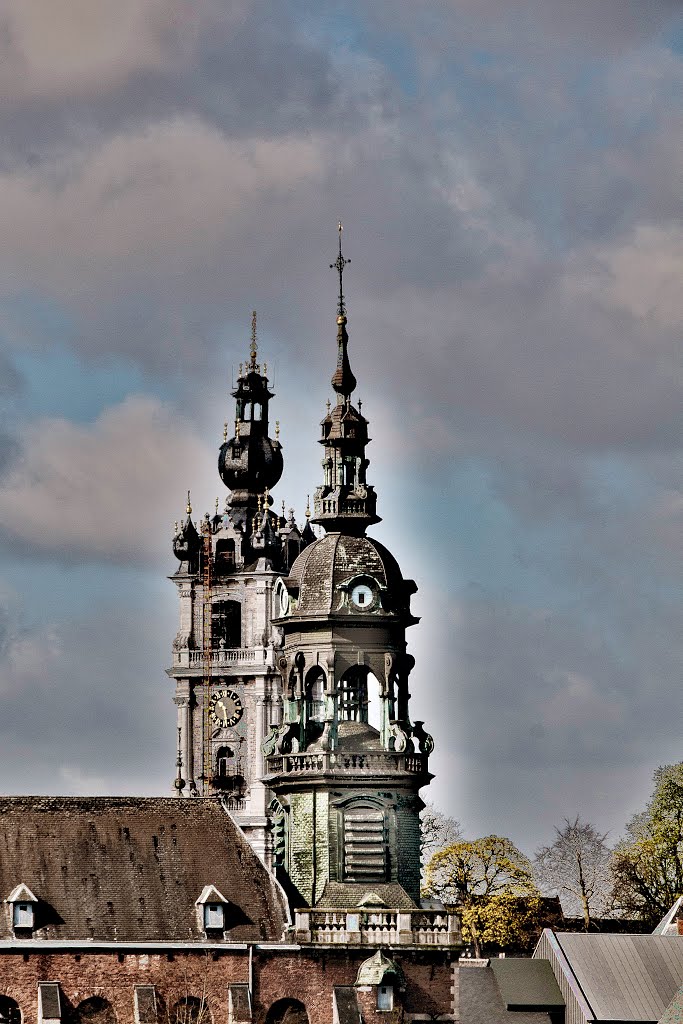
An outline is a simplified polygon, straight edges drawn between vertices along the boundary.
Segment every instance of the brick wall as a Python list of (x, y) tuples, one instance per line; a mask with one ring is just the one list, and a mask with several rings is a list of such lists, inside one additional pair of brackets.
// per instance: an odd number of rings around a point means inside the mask
[[(63, 1018), (82, 1001), (96, 995), (109, 1000), (120, 1024), (134, 1024), (133, 993), (135, 984), (155, 985), (158, 995), (160, 1024), (174, 1020), (170, 1010), (176, 1001), (187, 996), (205, 997), (212, 1024), (228, 1024), (228, 984), (249, 982), (249, 958), (247, 950), (169, 953), (12, 952), (0, 954), (0, 993), (15, 999), (21, 1008), (23, 1024), (37, 1024), (37, 986), (40, 981), (59, 982), (63, 1003)], [(332, 1019), (333, 991), (336, 985), (354, 985), (360, 963), (374, 952), (370, 950), (264, 950), (255, 948), (253, 958), (254, 1023), (263, 1024), (270, 1005), (288, 995), (304, 1002), (311, 1024), (329, 1024)], [(406, 991), (396, 997), (397, 1013), (403, 1003), (406, 1013), (449, 1014), (451, 1010), (451, 970), (449, 952), (405, 952), (395, 955), (407, 979)], [(365, 1024), (393, 1024), (392, 1015), (376, 1011), (376, 992), (372, 990), (358, 994), (363, 1006)]]

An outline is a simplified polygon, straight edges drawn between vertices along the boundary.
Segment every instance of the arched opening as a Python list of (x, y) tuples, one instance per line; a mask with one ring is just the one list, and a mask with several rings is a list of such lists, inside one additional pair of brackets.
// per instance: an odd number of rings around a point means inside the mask
[(170, 1024), (209, 1024), (211, 1019), (206, 998), (194, 996), (185, 996), (176, 1002), (171, 1009), (169, 1017)]
[(212, 645), (214, 649), (227, 648), (241, 648), (241, 603), (231, 600), (213, 602), (211, 607), (212, 621)]
[(258, 402), (253, 402), (253, 421), (260, 421), (262, 418), (262, 405)]
[(343, 674), (339, 684), (338, 717), (340, 721), (368, 722), (368, 692), (367, 681), (368, 669), (363, 666), (355, 666)]
[(312, 742), (322, 734), (324, 726), (325, 714), (325, 702), (324, 693), (326, 681), (326, 676), (321, 666), (315, 666), (310, 669), (305, 678), (306, 722), (306, 737), (308, 742)]
[(16, 1001), (6, 996), (0, 996), (0, 1024), (21, 1024), (21, 1012), (19, 1006)]
[(80, 1002), (69, 1016), (70, 1024), (116, 1024), (116, 1015), (109, 1001), (99, 996), (94, 996)]
[(230, 538), (217, 541), (215, 555), (215, 566), (218, 573), (234, 571), (236, 562), (236, 555), (235, 540)]
[(378, 679), (372, 672), (368, 672), (366, 680), (367, 708), (367, 719), (368, 723), (379, 731), (381, 727), (381, 713), (380, 684)]
[(309, 1018), (304, 1004), (298, 1000), (289, 998), (278, 1000), (272, 1004), (266, 1016), (266, 1024), (309, 1024)]

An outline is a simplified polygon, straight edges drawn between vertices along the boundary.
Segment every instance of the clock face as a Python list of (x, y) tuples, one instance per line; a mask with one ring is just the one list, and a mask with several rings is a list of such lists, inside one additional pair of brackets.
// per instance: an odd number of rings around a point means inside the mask
[(230, 689), (220, 689), (213, 692), (209, 700), (209, 715), (212, 722), (222, 727), (227, 727), (236, 725), (242, 717), (243, 708), (239, 694)]
[(374, 598), (373, 592), (370, 587), (365, 584), (358, 584), (352, 588), (350, 596), (351, 602), (356, 608), (365, 609), (372, 605)]

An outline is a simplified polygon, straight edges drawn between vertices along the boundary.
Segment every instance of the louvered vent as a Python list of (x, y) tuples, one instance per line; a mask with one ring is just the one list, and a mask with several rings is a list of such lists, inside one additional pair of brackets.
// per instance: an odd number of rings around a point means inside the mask
[(368, 808), (350, 808), (344, 814), (344, 875), (347, 880), (359, 881), (374, 880), (385, 881), (387, 873), (386, 852), (385, 819), (384, 811)]

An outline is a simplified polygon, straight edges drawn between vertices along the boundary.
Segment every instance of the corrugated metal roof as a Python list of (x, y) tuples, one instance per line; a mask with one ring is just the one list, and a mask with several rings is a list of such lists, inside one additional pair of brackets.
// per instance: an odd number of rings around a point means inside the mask
[(597, 1020), (658, 1022), (683, 982), (683, 942), (677, 936), (561, 933), (554, 935), (567, 960)]

